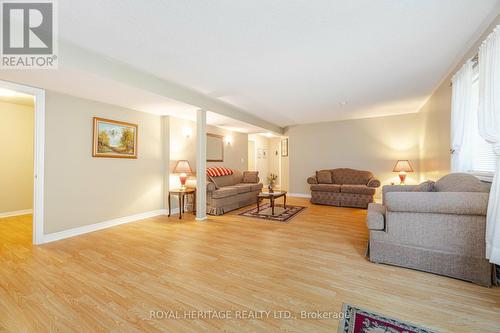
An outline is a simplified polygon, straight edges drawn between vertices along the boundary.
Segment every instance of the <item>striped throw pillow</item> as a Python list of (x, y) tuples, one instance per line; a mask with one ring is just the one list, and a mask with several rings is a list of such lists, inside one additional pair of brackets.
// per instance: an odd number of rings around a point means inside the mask
[(233, 170), (223, 167), (210, 167), (206, 169), (206, 171), (207, 175), (211, 177), (217, 177), (222, 176), (231, 175), (235, 172)]

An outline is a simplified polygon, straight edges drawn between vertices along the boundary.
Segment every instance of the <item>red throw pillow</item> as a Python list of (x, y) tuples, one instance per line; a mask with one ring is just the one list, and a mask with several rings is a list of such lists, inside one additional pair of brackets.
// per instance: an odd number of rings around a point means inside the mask
[(206, 171), (207, 175), (211, 177), (217, 177), (222, 176), (231, 175), (235, 172), (233, 170), (223, 167), (210, 167), (206, 169)]

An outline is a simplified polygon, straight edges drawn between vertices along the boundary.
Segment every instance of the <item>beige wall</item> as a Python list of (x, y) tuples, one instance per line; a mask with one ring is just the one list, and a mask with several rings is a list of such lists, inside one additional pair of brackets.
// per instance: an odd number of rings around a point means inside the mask
[(426, 103), (420, 111), (420, 126), (422, 126), (422, 135), (420, 145), (420, 167), (422, 174), (422, 179), (427, 179), (436, 180), (450, 172), (450, 156), (449, 152), (450, 146), (450, 124), (451, 102), (451, 87), (449, 87), (449, 81), (445, 81)]
[[(189, 161), (190, 165), (194, 173), (196, 166), (196, 122), (169, 116), (170, 120), (170, 171), (172, 172), (177, 161), (185, 159)], [(242, 133), (234, 132), (208, 125), (207, 132), (209, 133), (232, 137), (231, 145), (224, 143), (224, 162), (207, 162), (207, 166), (224, 166), (236, 170), (243, 171), (247, 169), (248, 161), (248, 135)], [(177, 176), (171, 175), (170, 180), (170, 188), (178, 188), (180, 184)], [(187, 138), (183, 133), (183, 128), (190, 128), (192, 134)]]
[[(163, 197), (164, 167), (163, 163), (162, 124), (160, 117), (119, 107), (60, 94), (48, 91), (46, 99), (45, 211), (45, 233), (51, 233), (131, 215), (160, 209), (164, 207)], [(92, 157), (92, 129), (94, 116), (134, 123), (138, 124), (138, 159), (96, 158)]]
[(34, 128), (34, 108), (29, 106), (14, 104), (0, 102), (0, 141), (1, 145), (0, 170), (0, 213), (12, 212), (16, 211), (32, 209), (33, 205), (33, 188), (34, 174), (33, 170)]
[(450, 84), (452, 75), (464, 64), (466, 60), (476, 55), (480, 44), (493, 29), (496, 25), (500, 24), (500, 15), (498, 15), (491, 24), (451, 71), (425, 104), (419, 111), (421, 117), (420, 121), (422, 128), (422, 137), (420, 151), (422, 178), (435, 180), (450, 172), (450, 156), (449, 152), (450, 146), (450, 128), (451, 106), (451, 94), (452, 88)]
[[(169, 187), (172, 189), (181, 187), (178, 175), (172, 173), (178, 160), (188, 160), (194, 174), (196, 171), (196, 122), (184, 119), (173, 117), (169, 117), (170, 167)], [(248, 135), (242, 133), (234, 132), (207, 125), (207, 132), (209, 133), (232, 137), (231, 145), (224, 143), (224, 162), (207, 162), (207, 166), (224, 166), (235, 170), (242, 171), (247, 170), (248, 160)], [(195, 176), (194, 175), (187, 180), (187, 186), (196, 186)], [(172, 209), (178, 208), (177, 198), (172, 198)], [(184, 133), (184, 128), (191, 128), (191, 135), (187, 138)]]
[(219, 135), (232, 137), (232, 141), (231, 144), (224, 144), (224, 162), (207, 162), (207, 167), (214, 166), (223, 166), (240, 171), (244, 171), (247, 170), (248, 162), (248, 135), (243, 133), (235, 132), (227, 130), (213, 126), (207, 125), (207, 133), (217, 134)]
[[(315, 170), (345, 167), (372, 171), (376, 177), (386, 184), (400, 181), (396, 174), (391, 172), (397, 159), (409, 159), (416, 172), (408, 176), (407, 183), (416, 183), (418, 179), (419, 141), (420, 127), (415, 125), (419, 120), (419, 114), (408, 114), (395, 116), (331, 122), (294, 126), (289, 128), (286, 133), (289, 137), (289, 192), (304, 194), (310, 193), (309, 186), (306, 182), (307, 177), (315, 174)], [(377, 197), (381, 196), (377, 192)]]
[[(169, 138), (170, 146), (170, 182), (169, 186), (172, 189), (181, 187), (178, 175), (173, 175), (172, 173), (178, 160), (188, 160), (194, 174), (196, 171), (196, 122), (191, 121), (174, 117), (168, 117), (170, 125), (170, 140)], [(187, 138), (183, 133), (183, 128), (190, 128), (192, 134)], [(189, 184), (195, 186), (194, 176), (193, 179), (189, 179)], [(174, 206), (177, 207), (176, 203)]]

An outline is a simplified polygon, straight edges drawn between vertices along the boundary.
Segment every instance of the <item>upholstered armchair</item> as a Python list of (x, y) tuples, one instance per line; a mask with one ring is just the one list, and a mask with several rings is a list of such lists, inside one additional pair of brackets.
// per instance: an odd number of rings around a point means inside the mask
[(435, 183), (429, 182), (411, 186), (383, 186), (383, 205), (370, 203), (367, 216), (367, 226), (370, 231), (369, 246), (369, 258), (371, 262), (390, 264), (448, 276), (473, 282), (481, 285), (490, 286), (492, 282), (493, 267), (485, 258), (485, 233), (489, 186), (470, 174), (455, 173), (444, 177)]
[(368, 204), (372, 202), (376, 190), (380, 185), (380, 181), (374, 178), (372, 172), (345, 168), (337, 168), (339, 169), (323, 170), (317, 171), (315, 175), (308, 178), (307, 181), (310, 185), (311, 193), (311, 203), (337, 206), (350, 207), (367, 208)]

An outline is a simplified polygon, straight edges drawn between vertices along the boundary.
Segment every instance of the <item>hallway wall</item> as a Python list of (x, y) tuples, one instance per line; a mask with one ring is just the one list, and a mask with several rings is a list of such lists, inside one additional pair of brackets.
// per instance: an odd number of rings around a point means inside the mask
[(0, 102), (0, 140), (1, 146), (0, 169), (0, 214), (10, 212), (29, 210), (33, 208), (34, 168), (33, 162), (34, 150), (34, 107), (16, 104)]

